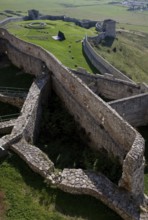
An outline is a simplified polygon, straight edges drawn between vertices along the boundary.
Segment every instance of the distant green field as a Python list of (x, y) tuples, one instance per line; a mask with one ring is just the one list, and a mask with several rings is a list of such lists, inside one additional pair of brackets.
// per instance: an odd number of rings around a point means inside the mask
[[(99, 1), (93, 0), (90, 1), (86, 0), (41, 0), (43, 1), (37, 0), (23, 0), (19, 2), (15, 0), (1, 0), (0, 5), (0, 12), (9, 9), (16, 11), (21, 11), (22, 15), (27, 14), (27, 10), (34, 8), (40, 11), (40, 12), (44, 14), (48, 14), (59, 15), (59, 14), (84, 19), (103, 20), (109, 18), (115, 19), (116, 21), (121, 23), (134, 25), (138, 25), (138, 28), (143, 29), (143, 26), (146, 26), (148, 29), (148, 11), (128, 11), (127, 8), (120, 5), (116, 5), (110, 4), (111, 0), (97, 0)], [(121, 0), (120, 1), (117, 2), (121, 2)]]
[[(25, 28), (26, 25), (30, 23), (30, 20), (29, 22), (25, 22), (13, 23), (7, 25), (6, 27), (9, 31), (25, 41), (31, 42), (43, 47), (44, 48), (54, 54), (64, 65), (69, 67), (75, 69), (80, 66), (87, 69), (88, 71), (92, 72), (92, 70), (88, 63), (83, 54), (82, 47), (82, 41), (85, 35), (93, 36), (97, 34), (93, 27), (93, 29), (85, 29), (75, 25), (74, 23), (69, 23), (61, 21), (45, 21), (47, 24), (45, 29), (33, 29)], [(52, 36), (56, 36), (57, 35), (59, 30), (63, 32), (65, 34), (66, 40), (62, 41), (57, 41), (52, 38)]]

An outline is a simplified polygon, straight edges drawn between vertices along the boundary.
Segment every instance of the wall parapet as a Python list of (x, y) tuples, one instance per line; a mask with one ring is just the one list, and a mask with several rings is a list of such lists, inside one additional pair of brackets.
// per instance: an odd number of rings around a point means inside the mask
[(108, 104), (113, 108), (127, 121), (133, 126), (136, 127), (142, 126), (146, 126), (148, 123), (148, 93), (143, 93), (145, 94), (141, 94), (126, 98), (121, 99), (114, 101), (109, 102)]
[(110, 100), (114, 100), (119, 99), (144, 93), (148, 92), (148, 88), (144, 87), (142, 83), (136, 84), (120, 79), (115, 78), (114, 76), (110, 74), (106, 74), (102, 75), (98, 74), (93, 75), (87, 72), (85, 69), (80, 68), (77, 70), (71, 70), (72, 72), (86, 83), (89, 88), (97, 94), (102, 96)]
[(11, 18), (7, 18), (1, 21), (0, 20), (0, 25), (1, 27), (11, 22), (16, 22), (21, 21), (25, 18), (21, 17), (9, 17)]
[(111, 74), (116, 78), (122, 79), (127, 81), (131, 82), (135, 83), (134, 82), (121, 72), (113, 66), (101, 56), (97, 53), (95, 51), (90, 44), (88, 40), (89, 38), (86, 36), (83, 41), (83, 49), (86, 55), (90, 61), (96, 68), (99, 72), (103, 74), (105, 73), (109, 73)]

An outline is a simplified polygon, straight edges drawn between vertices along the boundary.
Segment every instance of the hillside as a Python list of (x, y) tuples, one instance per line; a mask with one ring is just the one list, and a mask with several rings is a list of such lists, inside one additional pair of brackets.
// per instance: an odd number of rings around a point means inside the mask
[(148, 64), (147, 60), (148, 50), (148, 36), (147, 34), (143, 34), (130, 32), (122, 31), (123, 30), (119, 31), (118, 32), (115, 40), (108, 38), (104, 40), (98, 45), (92, 45), (97, 53), (101, 55), (107, 60), (114, 66), (131, 78), (136, 82), (143, 82), (148, 83)]

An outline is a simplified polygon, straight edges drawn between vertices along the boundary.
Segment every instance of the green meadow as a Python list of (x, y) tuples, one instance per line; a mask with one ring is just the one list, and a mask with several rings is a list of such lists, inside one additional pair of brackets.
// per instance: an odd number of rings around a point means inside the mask
[[(7, 25), (6, 27), (10, 32), (14, 34), (18, 37), (24, 40), (38, 45), (44, 48), (49, 51), (57, 57), (64, 65), (69, 67), (75, 69), (80, 66), (86, 69), (91, 72), (92, 72), (91, 66), (87, 61), (87, 60), (84, 55), (82, 49), (82, 41), (86, 34), (89, 36), (93, 36), (97, 34), (94, 28), (92, 29), (87, 29), (77, 26), (73, 23), (69, 22), (57, 21), (44, 21), (48, 25), (43, 29), (34, 29), (26, 28), (26, 25), (30, 23), (31, 22), (26, 22), (12, 23)], [(66, 40), (62, 41), (58, 41), (53, 39), (52, 36), (56, 36), (57, 35), (59, 30), (63, 32), (66, 38)]]

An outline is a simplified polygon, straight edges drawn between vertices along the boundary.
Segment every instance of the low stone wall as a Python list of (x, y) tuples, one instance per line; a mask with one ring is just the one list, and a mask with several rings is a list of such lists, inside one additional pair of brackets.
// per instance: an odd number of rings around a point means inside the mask
[[(44, 74), (40, 74), (42, 75), (38, 76), (34, 83), (32, 85), (29, 91), (28, 95), (22, 108), (21, 113), (17, 120), (16, 119), (16, 123), (12, 131), (12, 133), (16, 133), (21, 131), (25, 140), (26, 140), (30, 143), (34, 143), (38, 135), (40, 126), (39, 125), (41, 119), (42, 105), (42, 97), (44, 89), (47, 83), (48, 85), (49, 75)], [(48, 95), (45, 95), (44, 100), (45, 101), (47, 96)]]
[(23, 19), (23, 17), (9, 17), (11, 18), (7, 18), (1, 21), (0, 22), (0, 26), (3, 26), (7, 24), (7, 23), (14, 22), (22, 21)]
[(113, 76), (109, 74), (99, 75), (100, 74), (93, 75), (86, 72), (85, 70), (81, 69), (76, 71), (75, 70), (71, 70), (71, 71), (84, 81), (91, 90), (97, 94), (102, 96), (105, 98), (112, 100), (120, 99), (122, 98), (140, 94), (143, 93), (148, 92), (148, 88), (143, 84), (136, 84), (122, 80), (114, 78)]
[(11, 149), (21, 157), (28, 165), (33, 171), (39, 174), (43, 177), (46, 178), (46, 177), (54, 172), (54, 164), (50, 160), (45, 153), (44, 153), (38, 148), (34, 146), (29, 144), (23, 139), (21, 141), (16, 144), (11, 145), (10, 149)]
[[(44, 16), (39, 16), (39, 19), (42, 20), (42, 19), (45, 20), (61, 20), (67, 22), (72, 22), (79, 26), (84, 28), (88, 28), (95, 27), (95, 26), (97, 22), (98, 21), (88, 20), (89, 19), (85, 20), (81, 20), (76, 18), (68, 17), (64, 15), (55, 16), (53, 15), (42, 15)], [(28, 19), (27, 16), (26, 19)]]
[(109, 207), (119, 214), (123, 219), (128, 220), (139, 220), (140, 218), (140, 214), (137, 208), (137, 207), (136, 203), (132, 202), (130, 202), (130, 196), (123, 191), (118, 189), (115, 185), (110, 182), (106, 177), (98, 173), (97, 174), (93, 172), (88, 171), (84, 171), (80, 169), (64, 169), (61, 175), (62, 176), (61, 181), (58, 185), (59, 188), (67, 192), (74, 194), (82, 194), (91, 195), (102, 201), (104, 203)]
[(113, 108), (127, 121), (133, 126), (136, 127), (141, 126), (148, 125), (148, 93), (144, 93), (146, 94), (143, 94), (127, 98), (122, 99), (115, 101), (109, 102), (108, 104)]
[(99, 72), (103, 74), (105, 73), (109, 73), (111, 74), (116, 78), (124, 80), (131, 82), (134, 82), (125, 75), (113, 66), (108, 62), (101, 56), (97, 53), (96, 53), (90, 44), (88, 40), (87, 36), (86, 36), (83, 41), (83, 49), (86, 55), (92, 64)]

